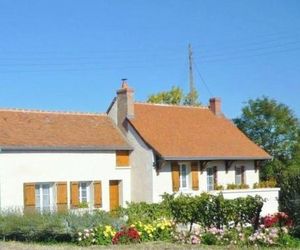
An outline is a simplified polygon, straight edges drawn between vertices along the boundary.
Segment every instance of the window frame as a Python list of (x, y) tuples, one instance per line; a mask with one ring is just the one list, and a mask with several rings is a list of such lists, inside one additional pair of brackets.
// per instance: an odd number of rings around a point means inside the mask
[[(35, 201), (36, 199), (35, 205), (35, 209), (42, 213), (44, 212), (53, 211), (54, 209), (54, 184), (49, 182), (45, 182), (41, 183), (35, 183)], [(43, 187), (45, 186), (48, 185), (49, 194), (49, 208), (44, 206), (44, 189)], [(37, 193), (37, 189), (38, 191), (38, 196)], [(37, 196), (39, 197), (37, 200)], [(38, 201), (40, 202), (37, 202)]]
[[(188, 190), (190, 186), (189, 187), (190, 183), (190, 179), (189, 181), (190, 175), (190, 168), (189, 163), (184, 162), (180, 162), (182, 163), (179, 163), (179, 190)], [(183, 186), (183, 174), (182, 176), (183, 171), (183, 167), (185, 167), (185, 184), (186, 184), (184, 188)]]
[[(206, 168), (206, 172), (207, 178), (206, 176), (207, 187), (207, 191), (211, 191), (215, 190), (215, 180), (214, 167), (208, 167)], [(209, 185), (209, 179), (210, 177), (212, 181), (212, 185)], [(211, 175), (209, 175), (209, 171), (211, 171)], [(210, 188), (211, 187), (213, 188)]]
[[(78, 188), (79, 202), (80, 204), (86, 202), (84, 203), (90, 204), (91, 200), (91, 182), (87, 181), (80, 181), (78, 184)], [(85, 185), (86, 199), (84, 202), (83, 200), (82, 197), (83, 199), (82, 193), (83, 189), (82, 185)]]
[[(236, 185), (240, 185), (243, 184), (243, 179), (242, 174), (243, 176), (242, 170), (242, 166), (236, 166), (235, 169), (235, 183)], [(237, 182), (237, 178), (239, 178), (239, 182)], [(239, 174), (236, 173), (239, 171)]]

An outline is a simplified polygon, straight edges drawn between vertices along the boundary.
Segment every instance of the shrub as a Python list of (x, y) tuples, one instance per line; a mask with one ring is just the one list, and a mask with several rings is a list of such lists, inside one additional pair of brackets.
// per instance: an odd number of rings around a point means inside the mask
[(52, 242), (59, 241), (71, 241), (71, 236), (68, 231), (63, 222), (62, 215), (58, 214), (52, 214), (48, 213), (42, 214), (29, 214), (23, 215), (19, 213), (11, 212), (1, 213), (1, 222), (0, 233), (1, 237), (5, 240), (32, 241)]
[(269, 179), (271, 180), (261, 181), (258, 183), (254, 183), (253, 186), (254, 189), (261, 188), (273, 188), (277, 186), (277, 183), (275, 179)]
[(117, 211), (117, 216), (120, 217), (126, 217), (128, 220), (128, 224), (131, 224), (136, 222), (137, 221), (141, 221), (145, 223), (151, 223), (162, 218), (170, 218), (170, 212), (167, 207), (165, 203), (151, 203), (151, 204), (144, 202), (137, 203), (133, 202), (126, 204), (126, 208), (124, 208), (120, 207)]
[(153, 223), (148, 223), (146, 224), (139, 221), (133, 225), (131, 225), (131, 227), (135, 227), (140, 233), (141, 242), (142, 241), (163, 241), (170, 240), (172, 236), (173, 226), (170, 220), (162, 219), (162, 220), (151, 222)]
[(140, 240), (140, 236), (137, 230), (133, 227), (128, 227), (130, 228), (123, 227), (121, 230), (116, 233), (112, 240), (112, 243), (115, 244), (121, 244), (138, 243)]
[(41, 214), (39, 213), (23, 214), (12, 211), (8, 211), (0, 214), (0, 237), (4, 240), (32, 241), (41, 242), (55, 242), (70, 241), (77, 237), (77, 232), (82, 231), (87, 228), (91, 228), (101, 224), (122, 224), (120, 220), (111, 218), (108, 213), (102, 211), (98, 211), (91, 213), (77, 214), (73, 212), (63, 213), (45, 213)]
[(215, 185), (214, 188), (216, 190), (224, 190), (224, 186), (222, 185)]
[(249, 187), (250, 186), (244, 183), (238, 184), (231, 183), (233, 184), (227, 184), (227, 189), (231, 190), (238, 189), (248, 189)]
[(231, 200), (225, 200), (222, 194), (216, 196), (205, 193), (200, 194), (202, 195), (194, 196), (185, 195), (181, 194), (177, 196), (165, 194), (162, 198), (167, 201), (173, 219), (175, 223), (181, 223), (190, 226), (190, 232), (194, 223), (198, 223), (204, 227), (209, 227), (214, 226), (218, 228), (221, 228), (228, 225), (230, 221), (234, 221), (234, 224), (242, 226), (248, 223), (252, 224), (254, 228), (257, 228), (259, 221), (259, 216), (263, 205), (263, 201), (261, 197), (257, 196), (254, 197), (250, 196), (243, 198), (238, 198)]
[(216, 245), (217, 243), (217, 239), (216, 235), (210, 232), (206, 232), (208, 233), (204, 233), (201, 238), (201, 242), (204, 244), (209, 245)]
[(300, 173), (296, 173), (298, 174), (289, 175), (285, 176), (282, 180), (280, 184), (280, 188), (281, 188), (279, 195), (279, 200), (280, 210), (288, 214), (289, 216), (292, 220), (294, 224), (293, 234), (298, 237), (300, 237)]

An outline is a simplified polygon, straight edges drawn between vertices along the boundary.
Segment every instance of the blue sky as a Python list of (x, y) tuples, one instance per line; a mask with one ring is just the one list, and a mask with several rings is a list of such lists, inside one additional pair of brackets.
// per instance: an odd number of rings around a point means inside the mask
[(230, 1), (205, 1), (147, 0), (110, 1), (92, 0), (85, 1), (73, 0), (30, 1), (26, 0), (0, 0), (0, 107), (98, 112), (104, 112), (113, 98), (122, 78), (128, 78), (128, 82), (135, 90), (137, 100), (143, 101), (152, 93), (169, 89), (176, 84), (188, 92), (188, 70), (187, 49), (188, 43), (192, 43), (196, 67), (194, 75), (201, 102), (206, 104), (211, 96), (218, 96), (222, 98), (223, 110), (228, 117), (233, 118), (239, 115), (244, 102), (249, 99), (266, 95), (286, 104), (300, 117), (300, 0)]

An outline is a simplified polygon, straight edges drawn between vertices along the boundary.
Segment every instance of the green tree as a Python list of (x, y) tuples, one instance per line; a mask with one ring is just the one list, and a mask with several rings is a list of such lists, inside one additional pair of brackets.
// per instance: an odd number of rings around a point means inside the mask
[(295, 116), (292, 110), (287, 106), (272, 99), (264, 97), (253, 100), (249, 100), (243, 108), (241, 117), (234, 119), (235, 124), (250, 138), (268, 152), (272, 156), (274, 157), (272, 161), (268, 162), (262, 169), (261, 174), (262, 179), (266, 179), (274, 176), (278, 181), (284, 172), (285, 172), (295, 156), (296, 151), (299, 143), (300, 130), (299, 121)]
[(198, 100), (199, 96), (197, 91), (194, 87), (184, 98), (183, 104), (185, 105), (194, 106), (199, 106), (200, 104), (200, 102)]
[(178, 105), (182, 103), (184, 95), (182, 89), (179, 87), (177, 87), (173, 86), (170, 91), (163, 91), (149, 96), (147, 102), (152, 103), (158, 103), (171, 104)]
[(184, 94), (183, 90), (179, 87), (174, 86), (168, 91), (164, 91), (153, 94), (148, 97), (147, 102), (152, 103), (160, 103), (178, 105), (182, 105), (199, 106), (200, 104), (198, 100), (198, 93), (196, 89), (192, 90), (191, 92), (186, 95)]

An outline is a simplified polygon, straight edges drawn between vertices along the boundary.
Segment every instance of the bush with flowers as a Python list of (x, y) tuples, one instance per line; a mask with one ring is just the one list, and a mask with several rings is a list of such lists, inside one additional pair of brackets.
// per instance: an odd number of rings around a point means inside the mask
[(129, 227), (123, 226), (119, 229), (110, 225), (100, 225), (96, 227), (89, 229), (85, 229), (78, 232), (75, 239), (80, 246), (86, 246), (95, 244), (99, 245), (120, 244), (136, 243), (142, 241), (163, 241), (172, 239), (173, 225), (171, 221), (166, 219), (162, 219), (149, 223), (144, 223), (141, 221), (131, 225)]
[(195, 224), (190, 232), (186, 227), (184, 231), (182, 227), (178, 226), (176, 230), (174, 240), (178, 242), (190, 244), (218, 245), (222, 246), (226, 245), (247, 246), (251, 245), (269, 247), (269, 246), (288, 247), (300, 247), (300, 241), (294, 238), (290, 234), (290, 220), (286, 214), (280, 212), (275, 214), (266, 216), (261, 219), (261, 223), (256, 231), (250, 224), (242, 226), (240, 225), (225, 226), (222, 228), (218, 228), (214, 226), (206, 227), (196, 224)]
[(173, 228), (173, 224), (170, 220), (166, 219), (161, 219), (150, 223), (144, 223), (141, 221), (139, 221), (134, 225), (139, 232), (141, 237), (142, 242), (143, 241), (163, 241), (170, 240), (172, 237)]
[(268, 228), (271, 227), (276, 226), (280, 227), (280, 228), (284, 226), (291, 227), (292, 225), (292, 220), (290, 219), (286, 213), (282, 212), (277, 212), (277, 213), (270, 215), (268, 215), (262, 218), (261, 220), (263, 225)]
[(112, 241), (113, 244), (123, 244), (136, 243), (140, 242), (140, 234), (135, 227), (124, 227), (126, 226), (122, 227), (120, 231), (116, 232), (116, 233), (113, 238)]

